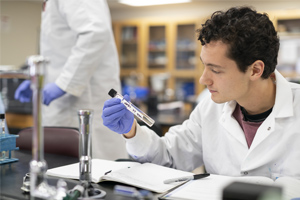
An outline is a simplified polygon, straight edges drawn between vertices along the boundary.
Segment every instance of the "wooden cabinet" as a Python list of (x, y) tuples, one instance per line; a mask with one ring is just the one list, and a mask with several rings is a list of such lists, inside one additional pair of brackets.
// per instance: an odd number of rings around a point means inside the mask
[[(144, 29), (142, 24), (138, 22), (123, 22), (119, 23), (113, 23), (113, 27), (115, 39), (118, 51), (121, 70), (120, 74), (121, 76), (121, 80), (124, 81), (127, 77), (131, 77), (135, 76), (138, 77), (143, 76), (143, 70), (147, 67), (143, 64), (145, 59), (144, 50), (145, 42), (143, 41), (144, 35)], [(140, 77), (135, 84), (143, 87), (147, 86), (144, 80), (144, 77)]]
[(158, 83), (159, 78), (164, 79), (164, 98), (160, 99), (161, 101), (176, 100), (185, 100), (198, 94), (205, 88), (199, 84), (199, 79), (202, 73), (203, 68), (199, 58), (201, 46), (199, 41), (197, 41), (197, 35), (195, 31), (200, 25), (195, 21), (164, 21), (140, 20), (138, 21), (128, 21), (114, 22), (113, 25), (115, 38), (119, 54), (121, 70), (121, 78), (123, 83), (130, 78), (135, 81), (136, 86), (147, 87), (152, 90), (158, 87), (152, 84)]
[(148, 50), (147, 48), (148, 53), (147, 68), (151, 70), (152, 69), (160, 69), (167, 70), (168, 68), (168, 53), (169, 49), (167, 47), (167, 40), (166, 42), (167, 37), (166, 32), (167, 34), (166, 30), (169, 27), (163, 24), (162, 25), (156, 24), (158, 25), (149, 25), (148, 28)]
[(122, 27), (121, 34), (121, 42), (122, 40), (121, 46), (120, 63), (122, 68), (125, 69), (136, 69), (137, 67), (138, 62), (137, 53), (138, 49), (137, 34), (137, 27), (135, 26), (124, 26), (126, 27)]
[(176, 99), (185, 99), (190, 96), (196, 96), (203, 90), (204, 86), (199, 84), (199, 79), (202, 73), (203, 68), (200, 61), (200, 51), (201, 47), (200, 43), (197, 38), (196, 30), (200, 25), (193, 21), (189, 21), (185, 22), (179, 22), (175, 23), (175, 35), (174, 42), (175, 46), (174, 51), (175, 54), (173, 74), (174, 78), (172, 85), (175, 89), (176, 93), (175, 94)]
[(176, 61), (175, 65), (177, 70), (195, 70), (197, 62), (197, 58), (200, 58), (196, 56), (197, 48), (195, 33), (196, 27), (197, 26), (193, 23), (189, 23), (191, 24), (178, 24), (176, 27), (177, 31), (176, 46)]
[(300, 18), (296, 19), (298, 18), (282, 19), (278, 18), (277, 21), (277, 28), (279, 33), (280, 39), (280, 47), (278, 57), (278, 64), (277, 69), (287, 77), (295, 77), (300, 75)]
[(280, 11), (282, 12), (271, 13), (271, 17), (276, 28), (280, 39), (280, 46), (278, 56), (278, 64), (277, 68), (284, 76), (292, 79), (296, 78), (299, 83), (300, 71), (300, 13), (292, 10), (288, 12)]
[(7, 112), (6, 115), (6, 120), (8, 128), (13, 129), (22, 129), (28, 127), (32, 127), (33, 125), (33, 116), (30, 114), (25, 114), (11, 113)]

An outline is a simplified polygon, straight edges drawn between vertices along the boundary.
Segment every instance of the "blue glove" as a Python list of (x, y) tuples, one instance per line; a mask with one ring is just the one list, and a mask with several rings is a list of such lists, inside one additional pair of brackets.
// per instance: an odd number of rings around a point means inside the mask
[(42, 100), (43, 104), (44, 104), (48, 106), (52, 101), (64, 95), (66, 92), (62, 90), (54, 83), (49, 83), (46, 85), (45, 86), (43, 90), (43, 102)]
[[(116, 98), (112, 98), (112, 99), (107, 100), (104, 104), (102, 116), (103, 122), (103, 124), (111, 130), (120, 134), (124, 134), (129, 132), (131, 129), (132, 125), (134, 121), (134, 115), (128, 110), (127, 109), (124, 104), (122, 104), (120, 99)], [(130, 100), (128, 94), (123, 97), (128, 101)]]
[(26, 80), (22, 82), (18, 87), (15, 92), (14, 97), (17, 101), (18, 100), (23, 103), (26, 102), (30, 102), (32, 95), (32, 91), (30, 87), (31, 82), (30, 80)]

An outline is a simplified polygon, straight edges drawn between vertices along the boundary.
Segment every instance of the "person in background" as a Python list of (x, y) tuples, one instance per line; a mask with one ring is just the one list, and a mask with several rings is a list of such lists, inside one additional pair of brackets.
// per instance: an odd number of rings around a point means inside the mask
[[(50, 60), (49, 64), (46, 70), (45, 85), (43, 91), (43, 107), (42, 114), (44, 126), (80, 127), (77, 112), (80, 109), (90, 109), (94, 110), (92, 125), (92, 154), (93, 158), (97, 158), (113, 160), (120, 158), (128, 158), (123, 138), (117, 135), (112, 134), (110, 130), (103, 125), (101, 115), (104, 102), (109, 98), (108, 91), (112, 88), (118, 91), (121, 91), (119, 76), (119, 62), (111, 25), (110, 13), (106, 0), (91, 0), (87, 1), (81, 0), (52, 0), (50, 1), (45, 1), (42, 14), (40, 49), (42, 55)], [(17, 89), (15, 93), (15, 98), (21, 101), (30, 101), (32, 94), (30, 87), (30, 81), (24, 81)]]
[(111, 99), (105, 102), (102, 116), (104, 124), (112, 130), (124, 136), (129, 154), (139, 162), (150, 162), (178, 169), (189, 171), (203, 165), (208, 173), (231, 176), (263, 176), (275, 179), (282, 176), (288, 176), (300, 179), (300, 93), (300, 85), (288, 82), (276, 69), (279, 46), (279, 39), (274, 27), (267, 14), (260, 13), (249, 7), (234, 7), (224, 11), (217, 11), (198, 29), (199, 37), (202, 47), (200, 58), (204, 66), (204, 70), (199, 82), (208, 88), (210, 95), (200, 102), (183, 124), (171, 127), (164, 137), (159, 137), (147, 127), (138, 125), (132, 115), (118, 99)]

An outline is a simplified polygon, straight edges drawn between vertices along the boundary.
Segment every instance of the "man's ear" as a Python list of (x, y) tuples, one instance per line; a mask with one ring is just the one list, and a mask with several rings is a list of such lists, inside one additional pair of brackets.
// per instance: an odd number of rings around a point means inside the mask
[(259, 79), (259, 77), (260, 79), (264, 71), (264, 66), (265, 68), (264, 62), (260, 60), (258, 60), (256, 61), (252, 64), (250, 68), (251, 70), (251, 75), (250, 79), (255, 80)]

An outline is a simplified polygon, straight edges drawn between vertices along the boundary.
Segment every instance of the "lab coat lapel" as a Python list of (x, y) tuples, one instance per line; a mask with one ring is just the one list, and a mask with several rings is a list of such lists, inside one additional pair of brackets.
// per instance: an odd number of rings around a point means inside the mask
[(271, 135), (275, 128), (275, 120), (274, 115), (275, 114), (271, 113), (268, 118), (264, 121), (258, 129), (256, 133), (252, 143), (249, 150), (248, 154), (250, 154), (253, 149), (254, 149), (264, 140), (270, 135)]
[(275, 127), (275, 125), (276, 118), (283, 118), (293, 116), (293, 95), (291, 89), (286, 89), (291, 87), (289, 82), (276, 70), (275, 72), (277, 85), (276, 83), (276, 89), (275, 104), (273, 108), (272, 112), (264, 122), (263, 122), (259, 128), (251, 145), (249, 153), (256, 147), (272, 133), (275, 129), (277, 130), (281, 128), (279, 127)]
[(225, 104), (223, 108), (223, 112), (219, 120), (219, 123), (225, 128), (228, 133), (243, 145), (246, 147), (247, 147), (247, 145), (243, 130), (242, 129), (235, 118), (232, 115), (233, 112), (236, 106), (236, 101), (232, 101), (225, 103)]

